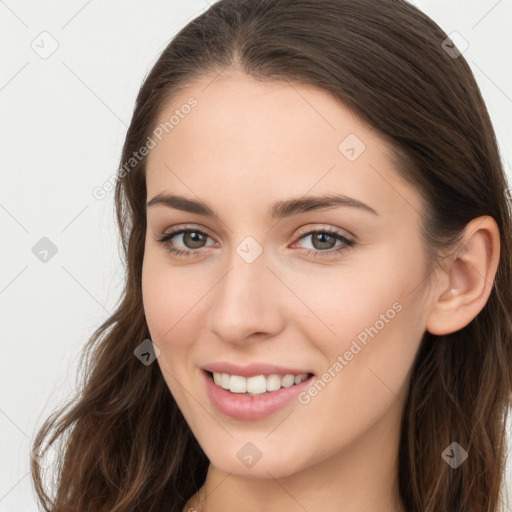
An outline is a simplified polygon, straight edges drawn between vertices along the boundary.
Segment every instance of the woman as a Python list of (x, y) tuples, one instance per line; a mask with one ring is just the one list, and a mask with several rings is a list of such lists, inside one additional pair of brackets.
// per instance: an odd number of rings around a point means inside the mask
[(469, 66), (445, 34), (431, 19), (403, 0), (338, 0), (221, 0), (182, 29), (161, 55), (140, 89), (124, 146), (116, 187), (117, 218), (127, 261), (126, 285), (119, 308), (90, 338), (85, 387), (76, 401), (44, 424), (33, 445), (38, 454), (44, 442), (66, 438), (55, 497), (46, 496), (36, 456), (32, 469), (38, 495), (47, 511), (222, 511), (233, 510), (384, 511), (431, 512), (444, 510), (500, 512), (506, 452), (506, 422), (512, 387), (511, 213), (506, 182), (491, 121)]

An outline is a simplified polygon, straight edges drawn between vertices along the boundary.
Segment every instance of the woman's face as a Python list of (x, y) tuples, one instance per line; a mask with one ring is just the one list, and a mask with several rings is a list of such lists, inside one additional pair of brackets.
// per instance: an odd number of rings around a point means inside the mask
[[(186, 198), (181, 201), (156, 202), (147, 208), (147, 229), (142, 282), (145, 313), (152, 340), (161, 352), (157, 360), (168, 387), (200, 445), (214, 466), (233, 474), (266, 478), (287, 476), (323, 462), (332, 463), (357, 452), (376, 458), (396, 446), (409, 373), (427, 323), (429, 296), (426, 264), (420, 237), (419, 213), (422, 202), (418, 193), (398, 177), (383, 139), (324, 91), (313, 87), (283, 82), (263, 83), (234, 70), (229, 77), (210, 75), (193, 84), (161, 112), (159, 123), (172, 122), (159, 131), (147, 160), (147, 201), (170, 194)], [(212, 381), (205, 369), (217, 370), (219, 385)], [(156, 240), (173, 231), (178, 233), (164, 243)], [(253, 396), (240, 394), (249, 381)], [(206, 205), (212, 214), (201, 212), (196, 202)], [(296, 385), (288, 386), (304, 377), (301, 373), (314, 376)], [(274, 385), (284, 389), (259, 394)], [(326, 196), (347, 200), (328, 203)], [(170, 248), (184, 251), (183, 255), (168, 252)]]

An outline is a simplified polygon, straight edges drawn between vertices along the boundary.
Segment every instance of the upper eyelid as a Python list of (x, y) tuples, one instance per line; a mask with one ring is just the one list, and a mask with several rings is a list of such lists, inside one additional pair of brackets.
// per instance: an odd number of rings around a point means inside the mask
[(194, 226), (188, 226), (186, 225), (171, 229), (167, 232), (163, 232), (160, 238), (171, 238), (180, 234), (191, 231), (198, 232), (207, 236), (213, 239), (215, 238), (212, 235), (208, 233), (208, 231), (202, 228), (198, 228)]

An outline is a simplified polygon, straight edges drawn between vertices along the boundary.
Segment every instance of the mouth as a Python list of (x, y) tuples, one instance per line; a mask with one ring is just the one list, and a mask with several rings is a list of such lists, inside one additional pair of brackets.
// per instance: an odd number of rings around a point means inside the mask
[(271, 363), (255, 362), (248, 364), (236, 364), (230, 361), (214, 361), (201, 368), (201, 375), (205, 392), (211, 405), (222, 415), (239, 420), (253, 421), (264, 418), (292, 405), (297, 397), (313, 383), (315, 376), (307, 366), (282, 366)]
[(211, 381), (217, 386), (233, 394), (250, 397), (271, 394), (284, 388), (289, 388), (300, 384), (314, 377), (314, 373), (286, 374), (263, 374), (247, 377), (218, 372), (212, 372), (207, 370), (203, 370)]
[(246, 377), (202, 369), (201, 373), (204, 381), (204, 390), (210, 402), (220, 415), (243, 421), (255, 421), (265, 418), (295, 403), (295, 399), (311, 385), (314, 378), (314, 373), (284, 374), (270, 374), (250, 375)]

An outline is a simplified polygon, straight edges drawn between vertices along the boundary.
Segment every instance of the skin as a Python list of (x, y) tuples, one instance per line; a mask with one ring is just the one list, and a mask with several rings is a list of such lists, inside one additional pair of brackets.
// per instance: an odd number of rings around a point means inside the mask
[[(204, 487), (191, 498), (182, 511), (201, 510), (205, 495), (207, 511), (336, 511), (351, 512), (404, 510), (399, 501), (396, 478), (399, 429), (413, 361), (425, 330), (437, 334), (453, 332), (467, 325), (482, 309), (490, 293), (499, 257), (499, 230), (491, 217), (475, 218), (466, 228), (462, 249), (429, 278), (420, 234), (419, 215), (423, 202), (419, 192), (400, 179), (390, 160), (390, 149), (374, 130), (323, 90), (307, 85), (257, 81), (235, 69), (204, 76), (162, 109), (159, 121), (164, 121), (192, 95), (199, 103), (147, 156), (147, 201), (160, 193), (169, 192), (204, 201), (219, 213), (219, 219), (157, 205), (147, 209), (147, 231), (142, 280), (144, 308), (152, 340), (161, 352), (157, 359), (166, 383), (211, 464)], [(347, 351), (358, 334), (376, 323), (397, 302), (402, 308), (362, 348), (307, 405), (294, 400), (275, 414), (252, 422), (225, 417), (212, 406), (199, 378), (202, 365), (223, 360), (241, 364), (264, 362), (307, 369), (319, 377)], [(379, 215), (346, 206), (302, 213), (275, 221), (267, 217), (267, 209), (277, 200), (324, 194), (342, 193), (370, 205)], [(168, 245), (190, 251), (203, 247), (201, 256), (181, 257), (169, 253), (156, 237), (183, 226), (208, 234), (201, 241), (177, 234)], [(312, 234), (301, 239), (302, 229), (333, 229), (357, 243), (340, 253), (334, 252), (342, 242), (315, 243)], [(337, 147), (350, 134), (355, 134), (367, 148), (352, 162)], [(248, 235), (255, 239), (263, 252), (250, 264), (235, 251)], [(255, 444), (263, 456), (253, 467), (245, 467), (236, 454), (247, 442)], [(306, 254), (307, 248), (330, 254), (320, 258)]]

